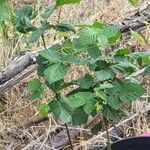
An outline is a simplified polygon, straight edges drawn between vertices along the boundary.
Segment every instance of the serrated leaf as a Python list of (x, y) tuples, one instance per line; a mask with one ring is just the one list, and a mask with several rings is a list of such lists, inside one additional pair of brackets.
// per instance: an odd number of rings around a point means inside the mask
[(142, 85), (129, 82), (126, 82), (122, 84), (121, 87), (121, 91), (119, 93), (119, 97), (122, 102), (127, 103), (134, 101), (138, 98), (144, 94), (144, 89)]
[(106, 101), (107, 97), (106, 93), (98, 88), (97, 90), (96, 88), (96, 96), (100, 98), (101, 98), (101, 99)]
[(34, 100), (41, 97), (43, 91), (42, 87), (42, 83), (37, 79), (32, 79), (34, 80), (30, 80), (28, 83), (26, 88), (33, 94), (30, 96), (30, 100)]
[(113, 26), (109, 25), (110, 26), (107, 26), (102, 29), (103, 35), (105, 35), (107, 38), (109, 42), (109, 44), (114, 44), (120, 39), (121, 35), (120, 30), (117, 26)]
[(0, 23), (2, 23), (2, 22), (7, 20), (9, 16), (9, 12), (10, 14), (7, 0), (0, 0)]
[(84, 105), (89, 101), (93, 99), (94, 99), (94, 94), (89, 92), (79, 92), (74, 94), (73, 94), (68, 97), (68, 99), (69, 103), (72, 108), (77, 108)]
[(79, 52), (80, 51), (84, 51), (88, 49), (89, 48), (96, 47), (97, 45), (98, 38), (101, 34), (102, 36), (102, 32), (101, 30), (96, 28), (87, 27), (85, 28), (84, 29), (80, 31), (79, 35), (76, 35), (78, 36), (74, 38), (73, 41), (74, 49)]
[(62, 32), (66, 32), (71, 31), (75, 33), (75, 29), (72, 25), (65, 23), (57, 23), (54, 27), (55, 30)]
[(54, 64), (50, 66), (44, 71), (44, 74), (46, 78), (50, 85), (51, 83), (52, 85), (52, 83), (64, 78), (64, 77), (67, 73), (67, 69), (68, 67), (66, 65), (62, 64)]
[(21, 8), (16, 11), (16, 15), (18, 19), (19, 18), (23, 16), (24, 17), (30, 17), (32, 14), (32, 7), (30, 6), (25, 6)]
[(111, 68), (115, 73), (119, 72), (132, 73), (138, 70), (138, 68), (134, 65), (128, 62), (119, 61), (119, 62), (111, 66)]
[(98, 60), (95, 64), (95, 71), (103, 70), (108, 69), (110, 64), (107, 62), (102, 60)]
[(71, 4), (78, 3), (82, 0), (56, 0), (56, 4), (57, 6), (61, 6), (67, 4)]
[(81, 78), (74, 82), (78, 84), (80, 88), (87, 89), (89, 89), (93, 83), (93, 77), (91, 75), (87, 74), (85, 76)]
[(101, 56), (101, 50), (97, 47), (93, 47), (88, 49), (88, 53), (90, 57), (95, 59)]
[(120, 106), (121, 102), (122, 103), (118, 97), (116, 96), (109, 96), (106, 101), (106, 103), (114, 109), (117, 110), (119, 110)]
[(63, 100), (61, 101), (56, 101), (54, 100), (49, 104), (51, 112), (53, 113), (55, 117), (59, 119), (62, 123), (67, 123), (71, 122), (72, 118), (72, 116), (71, 118), (72, 110), (70, 106)]
[(59, 92), (57, 91), (61, 90), (62, 85), (64, 84), (64, 80), (62, 79), (60, 80), (59, 80), (50, 84), (49, 83), (47, 80), (45, 83), (47, 86), (48, 87), (54, 92)]
[(114, 76), (113, 72), (109, 69), (105, 70), (101, 70), (96, 72), (96, 74), (97, 80), (102, 81), (103, 81), (111, 79), (115, 78), (114, 77)]
[(137, 59), (146, 57), (150, 57), (150, 52), (146, 51), (148, 52), (134, 52), (130, 54), (127, 55), (128, 57), (134, 60)]
[(47, 117), (50, 111), (50, 108), (48, 104), (44, 103), (45, 104), (41, 104), (37, 109), (39, 112), (40, 116), (44, 118)]
[(17, 30), (22, 33), (26, 33), (30, 31), (32, 31), (36, 29), (36, 27), (34, 27), (31, 23), (32, 8), (31, 6), (25, 6), (23, 7), (16, 11), (18, 12), (16, 12), (15, 25)]
[(88, 116), (84, 111), (82, 107), (78, 107), (80, 108), (75, 109), (72, 115), (72, 121), (74, 125), (81, 125), (86, 123), (88, 118)]
[(91, 113), (96, 109), (95, 104), (96, 104), (96, 100), (94, 99), (93, 99), (89, 101), (83, 106), (83, 110), (84, 110), (86, 114), (90, 114)]
[(104, 35), (102, 35), (98, 37), (98, 43), (97, 43), (100, 49), (105, 50), (107, 48), (108, 44), (108, 38)]
[(33, 43), (37, 41), (42, 35), (46, 30), (50, 29), (49, 23), (45, 22), (47, 23), (44, 23), (41, 25), (42, 26), (38, 28), (34, 31), (33, 31), (31, 36), (29, 40), (31, 44), (32, 43)]
[(38, 79), (32, 79), (34, 80), (30, 80), (27, 84), (27, 89), (32, 92), (34, 91), (38, 91), (41, 87), (42, 84), (41, 83)]
[(56, 5), (52, 5), (47, 7), (46, 8), (43, 14), (42, 13), (42, 18), (47, 19), (51, 16), (56, 9)]
[(44, 58), (51, 61), (52, 62), (61, 62), (62, 61), (62, 57), (60, 52), (59, 52), (61, 48), (61, 46), (57, 44), (55, 45), (54, 45), (47, 49), (40, 52), (40, 55)]
[(105, 105), (103, 109), (103, 114), (107, 119), (111, 121), (117, 118), (118, 118), (118, 111), (114, 109), (108, 105)]
[(98, 132), (102, 129), (102, 125), (101, 124), (98, 124), (94, 125), (91, 129), (91, 133), (94, 135), (98, 134)]

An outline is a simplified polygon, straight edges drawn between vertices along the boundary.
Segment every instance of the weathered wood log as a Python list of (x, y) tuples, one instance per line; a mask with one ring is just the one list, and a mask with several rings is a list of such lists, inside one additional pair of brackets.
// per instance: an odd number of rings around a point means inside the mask
[[(8, 88), (13, 86), (20, 81), (29, 75), (36, 70), (35, 63), (36, 57), (36, 53), (29, 53), (29, 52), (23, 56), (19, 58), (17, 58), (8, 65), (0, 74), (0, 92), (3, 92), (7, 90)], [(122, 33), (129, 31), (130, 29), (135, 30), (144, 26), (146, 26), (146, 23), (144, 22), (150, 22), (150, 4), (147, 5), (141, 9), (136, 9), (132, 15), (123, 19), (124, 20), (117, 21), (115, 21), (111, 24), (119, 26), (120, 28)], [(39, 50), (38, 52), (37, 50), (37, 56), (38, 54)]]

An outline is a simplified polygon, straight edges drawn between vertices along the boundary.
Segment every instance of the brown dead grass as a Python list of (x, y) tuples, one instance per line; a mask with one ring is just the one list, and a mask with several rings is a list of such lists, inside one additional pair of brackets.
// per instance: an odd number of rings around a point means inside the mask
[[(28, 98), (28, 94), (25, 88), (25, 84), (28, 79), (26, 79), (18, 84), (12, 88), (7, 92), (3, 94), (3, 101), (0, 100), (0, 150), (11, 149), (17, 150), (21, 150), (25, 146), (32, 141), (39, 138), (42, 132), (47, 132), (49, 128), (50, 124), (41, 124), (24, 129), (19, 129), (15, 126), (21, 122), (32, 116), (36, 115), (37, 112), (36, 107), (40, 103), (46, 102), (53, 94), (47, 92), (44, 97), (38, 102), (34, 104), (29, 103)], [(89, 23), (94, 20), (106, 22), (110, 22), (116, 19), (121, 18), (128, 15), (128, 12), (133, 10), (135, 8), (130, 6), (127, 0), (111, 0), (110, 5), (104, 4), (104, 0), (101, 1), (97, 0), (85, 0), (79, 5), (65, 6), (60, 10), (53, 15), (53, 21), (56, 21), (59, 11), (61, 11), (61, 15), (60, 17), (61, 21), (74, 23), (85, 22)], [(8, 54), (12, 48), (14, 51), (14, 47), (12, 47), (13, 39), (10, 39), (10, 42), (4, 43), (1, 36), (0, 45), (0, 49), (1, 53), (0, 58), (0, 70), (6, 66), (11, 61), (13, 57), (8, 58)], [(138, 135), (144, 132), (149, 131), (150, 127), (146, 115), (142, 115), (135, 120), (133, 120), (133, 127), (135, 135)], [(69, 72), (69, 76), (67, 80), (79, 78), (79, 77), (87, 72), (86, 68), (75, 66), (73, 66)], [(143, 109), (144, 109), (148, 102), (147, 98), (140, 101), (133, 103), (132, 108), (132, 112), (138, 112)], [(147, 48), (149, 46), (140, 43), (136, 41), (129, 41), (131, 42), (125, 41), (121, 46), (135, 45), (137, 51), (142, 50)], [(19, 36), (19, 42), (15, 44), (15, 51), (21, 51), (22, 49), (26, 50), (30, 48), (23, 44), (24, 36)], [(85, 149), (94, 149), (94, 146), (99, 145), (99, 143), (107, 143), (105, 138), (95, 140), (95, 143), (89, 143), (85, 141)], [(46, 40), (47, 46), (54, 42), (53, 35), (59, 36), (55, 32), (51, 32), (46, 35)], [(14, 1), (19, 6), (26, 4), (31, 4), (32, 0), (26, 0), (22, 1)], [(42, 49), (43, 45), (40, 40), (38, 43), (33, 45), (32, 50)], [(145, 29), (143, 33), (147, 39), (150, 39), (149, 35), (150, 31), (149, 29)], [(125, 127), (125, 134), (127, 137), (130, 133), (131, 129), (130, 127)], [(145, 95), (149, 96), (150, 92), (149, 84), (146, 87), (147, 91)], [(144, 4), (148, 2), (150, 0), (145, 0), (140, 2)], [(81, 136), (82, 142), (84, 141), (84, 137)], [(47, 2), (51, 3), (51, 0), (47, 0)], [(31, 78), (35, 75), (33, 75), (29, 78)]]

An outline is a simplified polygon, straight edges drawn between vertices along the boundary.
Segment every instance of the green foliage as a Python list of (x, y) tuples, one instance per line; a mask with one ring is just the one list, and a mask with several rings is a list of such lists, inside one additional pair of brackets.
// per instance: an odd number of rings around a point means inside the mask
[(63, 64), (59, 63), (55, 64), (53, 64), (48, 67), (44, 72), (45, 77), (49, 83), (50, 84), (54, 82), (59, 81), (59, 80), (64, 78), (64, 77), (67, 73), (67, 66)]
[(75, 109), (72, 115), (72, 123), (75, 125), (81, 125), (86, 123), (88, 118), (88, 115), (84, 112), (83, 107), (78, 107), (80, 108)]
[(89, 92), (80, 92), (73, 94), (68, 97), (68, 101), (69, 101), (71, 107), (76, 108), (81, 107), (79, 106), (84, 106), (86, 103), (94, 98), (94, 94)]
[(35, 30), (36, 28), (32, 25), (31, 20), (32, 16), (31, 18), (32, 14), (32, 7), (30, 6), (25, 6), (21, 8), (16, 11), (15, 25), (17, 30), (22, 33), (27, 33), (27, 32)]
[(81, 0), (56, 0), (56, 4), (57, 6), (61, 6), (67, 4), (79, 3)]
[(32, 44), (33, 43), (37, 41), (42, 35), (45, 31), (51, 28), (49, 24), (50, 23), (44, 22), (45, 23), (41, 24), (41, 27), (37, 28), (33, 31), (31, 36), (29, 40)]
[(91, 75), (87, 74), (85, 76), (81, 78), (74, 82), (78, 84), (80, 88), (87, 89), (89, 89), (92, 85), (94, 83), (93, 78)]
[(43, 14), (41, 15), (43, 19), (44, 18), (46, 20), (51, 16), (56, 9), (56, 5), (51, 5), (47, 7), (46, 8)]
[(71, 108), (67, 103), (67, 102), (63, 100), (59, 101), (53, 100), (55, 101), (53, 101), (49, 104), (51, 112), (53, 113), (55, 117), (59, 119), (62, 123), (69, 123), (71, 120), (72, 119), (71, 114)]
[(48, 104), (44, 103), (45, 104), (42, 104), (37, 108), (39, 112), (40, 116), (44, 117), (43, 118), (47, 117), (50, 111), (50, 108)]
[(139, 0), (128, 0), (131, 5), (136, 6), (138, 4)]
[[(32, 20), (33, 16), (31, 7), (24, 7), (17, 11), (16, 18), (18, 18), (17, 22), (19, 31), (25, 33), (32, 31), (30, 41), (32, 43), (36, 42), (39, 38), (44, 36), (44, 32), (53, 29), (57, 32), (72, 32), (70, 33), (60, 33), (64, 35), (62, 44), (56, 44), (48, 48), (41, 51), (37, 57), (36, 61), (37, 63), (37, 73), (41, 80), (54, 94), (53, 98), (49, 102), (38, 107), (38, 111), (42, 117), (46, 117), (51, 112), (57, 119), (63, 123), (72, 123), (75, 125), (81, 125), (87, 123), (88, 118), (90, 115), (95, 116), (97, 113), (103, 116), (108, 122), (118, 118), (123, 111), (121, 107), (124, 104), (131, 103), (143, 95), (144, 89), (140, 82), (131, 75), (143, 67), (146, 67), (145, 73), (149, 73), (150, 57), (150, 52), (133, 52), (127, 48), (119, 48), (110, 53), (107, 52), (107, 48), (118, 43), (121, 38), (120, 28), (102, 23), (96, 22), (91, 25), (77, 25), (78, 29), (70, 24), (57, 22), (53, 25), (48, 22), (48, 19), (57, 8), (65, 4), (80, 2), (80, 0), (56, 0), (56, 5), (48, 6), (41, 14), (41, 18), (42, 20), (39, 28), (32, 26)], [(87, 73), (78, 79), (67, 82), (66, 77), (69, 68), (72, 64), (81, 65), (87, 69)], [(37, 78), (28, 83), (27, 88), (32, 94), (31, 99), (33, 100), (41, 97), (43, 91), (41, 82)], [(101, 125), (99, 124), (92, 128), (91, 132), (96, 135), (101, 128)], [(63, 93), (71, 86), (78, 87), (69, 92), (64, 97)], [(26, 20), (22, 25), (22, 19)]]
[(42, 93), (43, 91), (41, 82), (37, 79), (32, 79), (34, 80), (30, 80), (27, 85), (27, 88), (32, 94), (30, 98), (30, 100), (34, 100), (41, 97), (42, 95)]

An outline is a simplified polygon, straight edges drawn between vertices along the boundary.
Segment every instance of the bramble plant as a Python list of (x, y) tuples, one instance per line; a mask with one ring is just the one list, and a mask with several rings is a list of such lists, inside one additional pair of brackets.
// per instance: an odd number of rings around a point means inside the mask
[[(33, 43), (36, 42), (41, 36), (42, 38), (45, 49), (40, 52), (36, 59), (37, 65), (37, 73), (40, 79), (34, 79), (28, 82), (27, 88), (32, 94), (29, 100), (34, 101), (42, 97), (44, 86), (47, 86), (54, 93), (54, 97), (46, 103), (43, 104), (38, 107), (39, 114), (44, 117), (47, 117), (49, 113), (51, 113), (64, 124), (71, 123), (74, 125), (82, 125), (86, 123), (90, 115), (94, 116), (98, 113), (102, 117), (106, 130), (109, 122), (117, 118), (126, 111), (122, 107), (123, 104), (131, 103), (144, 94), (144, 88), (136, 78), (131, 75), (142, 67), (150, 64), (150, 52), (133, 52), (127, 48), (119, 48), (114, 50), (109, 53), (105, 50), (110, 46), (114, 45), (120, 41), (121, 37), (120, 29), (116, 26), (95, 22), (91, 25), (81, 25), (75, 26), (79, 29), (77, 33), (74, 26), (66, 23), (59, 22), (55, 24), (49, 24), (48, 19), (56, 9), (65, 4), (80, 2), (80, 0), (56, 0), (56, 4), (48, 7), (40, 14), (42, 19), (40, 27), (37, 27), (32, 24), (32, 20), (36, 17), (36, 12), (32, 13), (32, 7), (26, 6), (20, 9), (16, 13), (16, 28), (19, 32), (24, 33), (32, 32), (29, 42)], [(46, 46), (44, 39), (44, 32), (51, 29), (53, 29), (59, 32), (66, 32), (62, 44), (56, 44), (48, 48)], [(91, 70), (85, 75), (78, 79), (66, 83), (64, 79), (69, 69), (72, 64), (81, 65)], [(66, 95), (61, 95), (61, 91), (66, 89), (74, 84), (78, 87)], [(99, 123), (90, 130), (95, 134), (101, 129)], [(149, 70), (149, 65), (146, 70)], [(72, 32), (71, 36), (68, 35)]]

